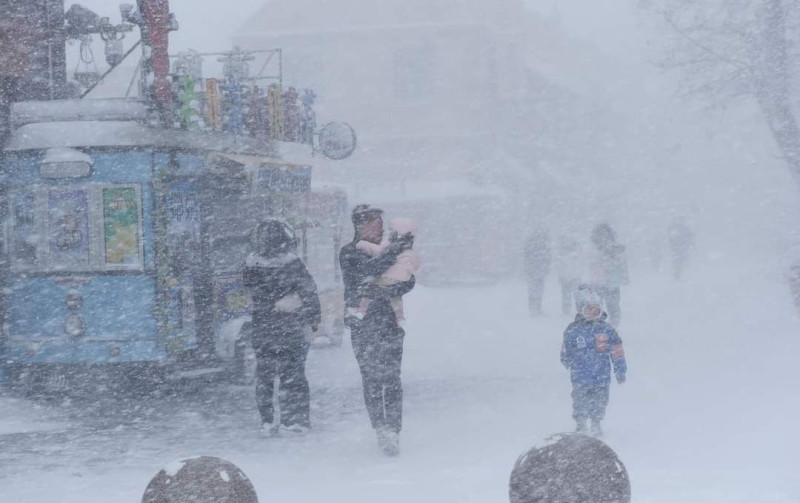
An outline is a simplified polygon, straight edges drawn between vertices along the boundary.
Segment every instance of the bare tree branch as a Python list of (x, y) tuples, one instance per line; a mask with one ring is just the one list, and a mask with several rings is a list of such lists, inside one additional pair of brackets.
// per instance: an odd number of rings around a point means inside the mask
[(748, 70), (752, 68), (748, 63), (727, 57), (719, 53), (700, 41), (690, 35), (677, 24), (668, 12), (662, 12), (662, 16), (669, 26), (678, 34), (687, 41), (711, 56), (722, 62), (725, 62), (738, 67)]

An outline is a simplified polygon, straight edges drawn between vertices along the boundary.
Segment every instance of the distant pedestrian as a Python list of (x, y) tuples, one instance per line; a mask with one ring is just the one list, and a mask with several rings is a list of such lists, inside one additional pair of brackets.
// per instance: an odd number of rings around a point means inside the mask
[(617, 328), (621, 320), (621, 286), (629, 284), (629, 277), (627, 260), (625, 256), (625, 246), (618, 243), (616, 233), (610, 225), (604, 223), (596, 226), (591, 233), (591, 239), (594, 249), (589, 265), (589, 281), (595, 292), (599, 294), (604, 302), (609, 319), (609, 323)]
[(587, 419), (591, 419), (591, 433), (597, 436), (602, 436), (602, 424), (609, 401), (610, 376), (612, 367), (618, 383), (622, 384), (626, 381), (627, 367), (622, 341), (614, 328), (606, 320), (606, 315), (602, 310), (602, 299), (589, 287), (581, 287), (576, 296), (576, 306), (578, 313), (574, 322), (569, 325), (564, 334), (561, 356), (561, 362), (570, 372), (572, 387), (573, 417), (576, 422), (576, 432), (587, 433)]
[(668, 238), (670, 250), (672, 258), (673, 275), (676, 280), (682, 279), (684, 273), (689, 263), (691, 253), (694, 246), (694, 234), (684, 218), (678, 218), (668, 227)]
[(791, 294), (799, 317), (800, 315), (800, 264), (791, 267), (788, 274), (787, 279), (789, 283)]
[[(376, 433), (379, 446), (385, 455), (394, 456), (399, 455), (399, 436), (402, 426), (403, 392), (401, 378), (401, 369), (405, 331), (401, 327), (391, 300), (399, 298), (411, 291), (415, 285), (415, 278), (412, 274), (406, 281), (395, 281), (377, 285), (375, 280), (396, 265), (399, 256), (412, 247), (413, 236), (397, 236), (382, 253), (374, 257), (357, 246), (362, 240), (379, 246), (384, 235), (382, 210), (362, 203), (353, 210), (352, 217), (355, 233), (353, 241), (342, 248), (339, 257), (343, 277), (346, 314), (345, 323), (350, 329), (353, 349), (361, 372), (364, 398), (371, 425)], [(362, 306), (365, 299), (369, 302), (362, 316), (354, 315)]]
[(556, 262), (556, 267), (561, 287), (561, 300), (562, 312), (565, 316), (571, 314), (574, 307), (574, 296), (583, 276), (583, 263), (580, 246), (577, 240), (563, 235), (559, 241), (558, 252)]
[[(243, 275), (244, 284), (251, 290), (253, 299), (252, 328), (252, 342), (257, 359), (256, 382), (256, 399), (262, 422), (262, 430), (265, 435), (273, 435), (281, 431), (296, 434), (307, 433), (311, 426), (309, 386), (305, 373), (306, 358), (309, 350), (308, 333), (316, 330), (321, 320), (321, 309), (316, 285), (303, 262), (296, 254), (297, 240), (291, 227), (283, 221), (271, 219), (257, 226), (254, 238), (255, 251), (247, 257)], [(278, 398), (280, 422), (276, 421), (273, 399), (276, 376), (279, 383)]]
[(662, 264), (664, 256), (665, 248), (664, 236), (659, 232), (653, 234), (647, 239), (646, 246), (647, 257), (650, 265), (655, 272), (662, 272)]
[(524, 252), (525, 274), (528, 287), (528, 300), (529, 312), (531, 316), (539, 316), (543, 314), (542, 306), (546, 279), (550, 271), (552, 256), (549, 233), (544, 229), (536, 229), (529, 237), (526, 242)]

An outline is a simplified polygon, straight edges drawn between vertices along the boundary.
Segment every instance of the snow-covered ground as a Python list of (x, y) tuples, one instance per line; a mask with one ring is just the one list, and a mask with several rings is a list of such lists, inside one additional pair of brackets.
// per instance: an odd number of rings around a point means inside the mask
[[(145, 400), (77, 399), (57, 404), (25, 401), (0, 395), (0, 501), (82, 503), (137, 502), (158, 468), (178, 458), (201, 454), (219, 456), (237, 463), (253, 481), (262, 501), (375, 503), (507, 502), (507, 479), (518, 454), (551, 433), (571, 429), (568, 373), (559, 364), (560, 337), (568, 320), (557, 313), (556, 284), (552, 280), (546, 306), (548, 317), (532, 320), (527, 316), (524, 285), (512, 282), (484, 289), (419, 289), (407, 298), (408, 332), (404, 365), (406, 412), (401, 456), (392, 460), (379, 455), (361, 400), (359, 376), (350, 347), (312, 351), (309, 361), (315, 429), (308, 437), (261, 439), (250, 387), (218, 386), (184, 399), (158, 398)], [(634, 283), (623, 292), (623, 334), (629, 363), (628, 383), (614, 386), (606, 424), (606, 441), (616, 450), (630, 471), (634, 502), (777, 503), (800, 501), (798, 414), (800, 410), (797, 364), (800, 353), (800, 327), (783, 280), (764, 266), (708, 260), (697, 264), (687, 281), (676, 283), (663, 274), (634, 270)]]

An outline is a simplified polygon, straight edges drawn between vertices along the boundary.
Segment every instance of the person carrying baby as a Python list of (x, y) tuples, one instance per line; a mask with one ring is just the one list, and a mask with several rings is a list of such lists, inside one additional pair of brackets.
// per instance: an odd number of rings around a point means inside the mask
[[(359, 240), (355, 245), (357, 249), (373, 257), (383, 255), (391, 245), (400, 241), (404, 242), (405, 248), (397, 257), (394, 264), (383, 273), (376, 277), (369, 277), (365, 282), (380, 286), (389, 286), (408, 281), (419, 270), (420, 262), (418, 255), (412, 248), (417, 229), (413, 221), (408, 218), (394, 218), (389, 221), (389, 239), (380, 244), (376, 244), (365, 240)], [(402, 326), (405, 319), (402, 297), (391, 297), (390, 302), (398, 324)], [(366, 297), (362, 297), (358, 306), (350, 313), (359, 319), (363, 319), (372, 300)]]

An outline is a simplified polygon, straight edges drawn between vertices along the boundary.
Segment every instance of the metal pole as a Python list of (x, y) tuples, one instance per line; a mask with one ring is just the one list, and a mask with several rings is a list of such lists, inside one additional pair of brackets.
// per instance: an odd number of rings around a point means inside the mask
[[(140, 38), (123, 56), (123, 57), (118, 64), (111, 67), (102, 75), (100, 77), (97, 82), (84, 91), (80, 97), (82, 99), (85, 97), (101, 83), (102, 83), (103, 79), (116, 69), (120, 64), (142, 43)], [(130, 92), (130, 86), (127, 91)], [(135, 71), (134, 77), (136, 73)]]
[(48, 77), (50, 95), (50, 99), (54, 101), (55, 96), (53, 62), (52, 39), (53, 35), (51, 30), (50, 9), (49, 1), (45, 0), (43, 7), (45, 11), (45, 21), (47, 33), (48, 61)]

